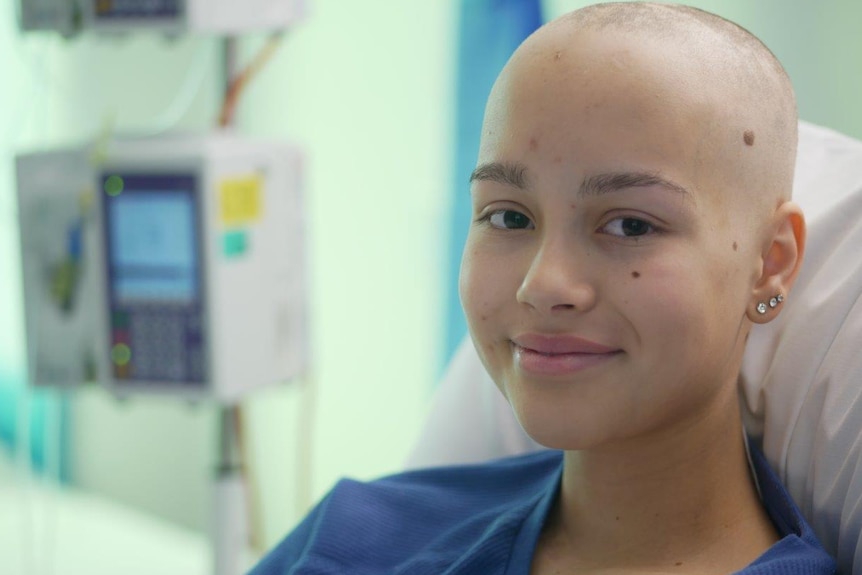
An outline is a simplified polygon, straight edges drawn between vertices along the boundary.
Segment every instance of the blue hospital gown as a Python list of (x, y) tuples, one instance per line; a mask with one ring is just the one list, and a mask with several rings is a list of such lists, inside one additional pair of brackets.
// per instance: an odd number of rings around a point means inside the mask
[[(562, 452), (545, 451), (477, 465), (434, 468), (403, 473), (368, 483), (342, 479), (300, 525), (263, 559), (249, 575), (347, 574), (354, 575), (408, 574), (413, 575), (529, 575), (534, 548), (558, 489), (562, 470)], [(740, 573), (747, 575), (823, 575), (835, 573), (835, 562), (825, 551), (761, 453), (752, 448), (752, 458), (765, 506), (781, 539)]]

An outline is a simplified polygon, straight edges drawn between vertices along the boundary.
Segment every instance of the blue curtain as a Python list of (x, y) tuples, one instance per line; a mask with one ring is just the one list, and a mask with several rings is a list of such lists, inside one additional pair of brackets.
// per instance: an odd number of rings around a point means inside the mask
[(461, 0), (456, 90), (456, 151), (453, 192), (452, 212), (448, 260), (449, 273), (446, 279), (447, 299), (447, 316), (444, 352), (444, 364), (450, 360), (454, 351), (467, 332), (466, 325), (459, 299), (457, 283), (460, 261), (471, 218), (471, 204), (468, 185), (469, 176), (475, 166), (478, 150), (485, 103), (496, 78), (511, 55), (520, 43), (542, 24), (541, 0)]

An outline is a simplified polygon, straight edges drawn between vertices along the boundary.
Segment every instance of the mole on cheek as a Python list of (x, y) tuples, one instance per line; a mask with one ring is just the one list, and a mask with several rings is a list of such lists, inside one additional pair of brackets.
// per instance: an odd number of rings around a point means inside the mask
[(736, 251), (738, 250), (738, 245), (736, 241), (734, 241), (733, 244), (733, 250)]
[(529, 149), (532, 151), (536, 151), (538, 148), (538, 143), (536, 139), (535, 138), (531, 138), (529, 142)]
[(556, 51), (554, 55), (554, 60), (560, 60), (561, 58), (561, 51)]
[(631, 275), (632, 275), (633, 278), (639, 278), (641, 274), (637, 271), (633, 271)]
[(751, 130), (746, 130), (743, 135), (743, 139), (745, 144), (748, 146), (752, 146), (754, 145), (755, 135), (753, 131)]

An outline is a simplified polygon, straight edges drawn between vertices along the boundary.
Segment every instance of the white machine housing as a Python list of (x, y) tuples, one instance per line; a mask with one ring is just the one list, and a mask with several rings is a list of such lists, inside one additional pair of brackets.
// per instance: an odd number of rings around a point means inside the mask
[(91, 30), (99, 32), (125, 32), (149, 30), (171, 34), (196, 33), (234, 34), (285, 29), (305, 15), (305, 0), (15, 0), (20, 1), (21, 27), (24, 31), (43, 30), (53, 30), (66, 34), (82, 30)]
[[(25, 220), (39, 215), (31, 206), (53, 196), (80, 194), (81, 188), (94, 190), (84, 257), (93, 287), (90, 300), (96, 320), (92, 328), (97, 378), (119, 394), (160, 393), (196, 400), (210, 398), (229, 405), (251, 390), (295, 377), (305, 369), (307, 353), (304, 223), (301, 195), (301, 154), (288, 144), (220, 133), (202, 136), (177, 136), (113, 141), (99, 150), (95, 146), (19, 156), (17, 166), (23, 256), (33, 249), (32, 224)], [(47, 325), (36, 294), (45, 287), (27, 286), (28, 277), (39, 280), (40, 274), (25, 271), (28, 344), (42, 351), (34, 357), (54, 358), (65, 342), (51, 339), (52, 325)], [(41, 326), (30, 319), (42, 317)]]

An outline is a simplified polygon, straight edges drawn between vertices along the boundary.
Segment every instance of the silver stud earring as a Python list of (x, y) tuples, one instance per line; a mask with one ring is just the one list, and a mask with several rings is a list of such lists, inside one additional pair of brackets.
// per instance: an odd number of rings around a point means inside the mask
[(766, 313), (767, 309), (771, 308), (775, 308), (784, 301), (784, 296), (780, 293), (770, 299), (767, 308), (767, 304), (763, 302), (758, 303), (756, 308), (758, 313), (762, 314)]

